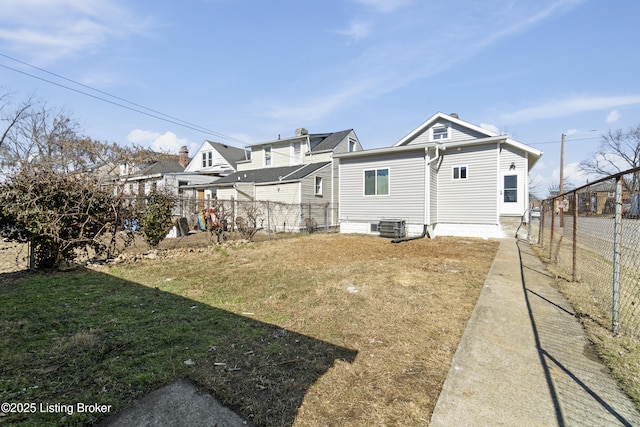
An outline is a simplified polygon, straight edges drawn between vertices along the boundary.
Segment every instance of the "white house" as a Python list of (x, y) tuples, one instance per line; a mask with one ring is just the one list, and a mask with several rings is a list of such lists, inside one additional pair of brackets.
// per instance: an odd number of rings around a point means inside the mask
[(457, 115), (437, 113), (391, 147), (335, 155), (339, 162), (339, 213), (340, 231), (344, 233), (380, 233), (379, 226), (399, 228), (398, 235), (420, 235), (426, 230), (431, 237), (447, 235), (478, 237), (503, 237), (506, 230), (518, 225), (528, 206), (528, 173), (542, 155), (541, 151), (516, 141), (506, 135), (500, 135), (459, 119)]

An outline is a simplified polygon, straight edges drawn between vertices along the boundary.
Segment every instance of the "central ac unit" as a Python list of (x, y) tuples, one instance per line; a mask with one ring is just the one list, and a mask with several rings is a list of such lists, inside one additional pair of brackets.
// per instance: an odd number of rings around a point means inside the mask
[(378, 225), (379, 235), (382, 237), (396, 238), (400, 238), (405, 237), (405, 220), (381, 220)]

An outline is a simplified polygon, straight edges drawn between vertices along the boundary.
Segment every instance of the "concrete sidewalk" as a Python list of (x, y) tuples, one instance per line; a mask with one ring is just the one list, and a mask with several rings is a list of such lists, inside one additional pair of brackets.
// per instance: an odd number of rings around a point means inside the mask
[(607, 369), (598, 359), (570, 305), (552, 285), (552, 279), (525, 240), (505, 239), (500, 242), (500, 247), (482, 291), (453, 360), (449, 373), (431, 419), (431, 426), (556, 426), (640, 426), (640, 415), (632, 403), (619, 389)]

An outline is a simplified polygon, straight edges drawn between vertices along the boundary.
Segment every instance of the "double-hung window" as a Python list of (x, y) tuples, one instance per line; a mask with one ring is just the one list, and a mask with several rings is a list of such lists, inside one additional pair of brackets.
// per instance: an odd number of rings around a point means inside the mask
[(314, 192), (316, 196), (322, 196), (322, 192), (323, 192), (322, 186), (323, 182), (322, 177), (316, 176), (315, 179), (315, 192)]
[(207, 164), (206, 152), (203, 152), (202, 155), (202, 167), (205, 168)]
[(452, 179), (456, 180), (465, 180), (467, 179), (468, 167), (466, 166), (455, 166), (457, 167), (453, 167)]
[(271, 161), (271, 148), (270, 146), (268, 147), (264, 147), (264, 165), (267, 166), (271, 166), (272, 162)]
[(444, 126), (437, 126), (433, 127), (433, 140), (436, 141), (447, 139), (449, 138), (449, 128)]
[(382, 168), (380, 169), (364, 170), (364, 196), (373, 195), (389, 195), (389, 168)]
[(298, 164), (302, 163), (302, 159), (301, 142), (293, 142), (292, 147), (293, 154), (292, 157), (292, 164)]
[(212, 151), (209, 151), (208, 154), (208, 166), (211, 167), (212, 167)]

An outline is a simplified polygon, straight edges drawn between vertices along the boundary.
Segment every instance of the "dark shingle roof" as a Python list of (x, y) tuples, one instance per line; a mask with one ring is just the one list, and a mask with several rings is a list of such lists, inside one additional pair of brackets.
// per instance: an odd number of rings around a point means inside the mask
[(310, 134), (309, 137), (312, 152), (318, 152), (322, 151), (335, 149), (336, 147), (352, 130), (351, 129), (342, 131), (325, 134)]
[(235, 168), (237, 162), (246, 159), (247, 154), (244, 149), (242, 149), (217, 142), (207, 141), (229, 164)]
[(140, 171), (135, 175), (151, 175), (171, 173), (184, 172), (184, 166), (180, 162), (178, 156), (175, 156), (175, 158), (166, 158), (152, 163), (147, 166), (141, 166)]
[(252, 170), (240, 171), (221, 178), (214, 182), (215, 185), (226, 184), (230, 184), (238, 182), (245, 183), (265, 183), (269, 182), (298, 180), (303, 178), (329, 164), (331, 162), (320, 162), (311, 164), (280, 167), (272, 167)]

